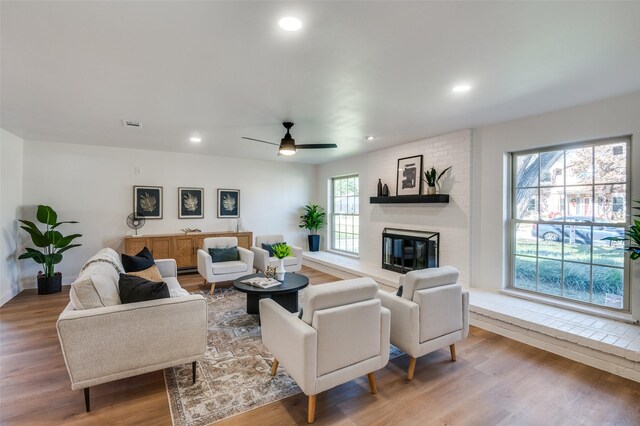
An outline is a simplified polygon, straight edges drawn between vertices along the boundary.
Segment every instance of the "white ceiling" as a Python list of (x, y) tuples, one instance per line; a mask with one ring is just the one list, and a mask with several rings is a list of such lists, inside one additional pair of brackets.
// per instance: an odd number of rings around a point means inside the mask
[[(1, 124), (4, 128), (28, 139), (317, 163), (456, 130), (527, 116), (640, 89), (640, 2), (327, 2), (1, 2)], [(297, 123), (291, 133), (298, 143), (338, 143), (338, 149), (306, 151), (290, 158), (276, 157), (277, 147), (239, 139), (244, 136), (278, 142), (285, 132), (280, 123), (288, 119)], [(302, 31), (288, 34), (276, 25), (280, 17), (293, 14), (303, 21)], [(453, 94), (450, 87), (459, 82), (470, 82), (474, 89), (466, 94)], [(123, 128), (121, 119), (141, 120), (143, 129)], [(194, 132), (204, 139), (199, 146), (187, 141)], [(377, 137), (372, 143), (362, 140), (369, 133)]]

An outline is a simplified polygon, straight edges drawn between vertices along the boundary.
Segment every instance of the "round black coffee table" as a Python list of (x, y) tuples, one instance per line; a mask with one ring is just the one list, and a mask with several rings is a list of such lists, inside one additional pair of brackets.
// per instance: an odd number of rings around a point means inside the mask
[(259, 314), (259, 300), (265, 298), (270, 298), (282, 306), (290, 312), (298, 312), (298, 291), (308, 286), (309, 282), (308, 278), (302, 274), (294, 273), (286, 273), (284, 280), (280, 285), (264, 289), (241, 282), (250, 278), (259, 277), (264, 277), (264, 273), (258, 273), (240, 277), (233, 282), (233, 287), (238, 290), (247, 294), (247, 313), (252, 314)]

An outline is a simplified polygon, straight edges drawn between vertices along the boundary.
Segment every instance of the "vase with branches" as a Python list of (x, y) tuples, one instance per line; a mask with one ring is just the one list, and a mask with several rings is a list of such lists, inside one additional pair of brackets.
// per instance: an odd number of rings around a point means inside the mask
[(439, 175), (434, 166), (428, 171), (424, 172), (424, 176), (423, 180), (427, 183), (428, 188), (427, 189), (427, 194), (432, 195), (437, 193), (436, 188), (436, 184), (438, 184), (440, 180), (445, 174), (448, 171), (453, 167), (449, 166), (439, 173)]

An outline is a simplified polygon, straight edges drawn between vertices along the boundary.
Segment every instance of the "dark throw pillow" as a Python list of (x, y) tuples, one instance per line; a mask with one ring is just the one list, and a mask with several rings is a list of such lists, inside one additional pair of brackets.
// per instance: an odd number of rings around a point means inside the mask
[(209, 248), (208, 250), (213, 262), (215, 263), (219, 262), (234, 261), (239, 260), (239, 255), (237, 247), (233, 247), (225, 248)]
[(122, 262), (125, 272), (136, 272), (145, 270), (149, 268), (155, 264), (153, 257), (151, 253), (147, 247), (144, 247), (140, 252), (135, 255), (128, 255), (123, 253), (121, 256)]
[(401, 297), (403, 293), (403, 286), (401, 285), (398, 289), (396, 295), (400, 297)]
[(170, 298), (170, 293), (167, 284), (163, 282), (157, 282), (149, 281), (143, 278), (120, 273), (119, 284), (120, 299), (123, 304), (132, 303), (165, 298)]
[(267, 250), (269, 253), (269, 257), (273, 257), (275, 255), (274, 253), (273, 246), (279, 244), (286, 244), (286, 242), (284, 242), (280, 243), (268, 244), (262, 243), (262, 249)]

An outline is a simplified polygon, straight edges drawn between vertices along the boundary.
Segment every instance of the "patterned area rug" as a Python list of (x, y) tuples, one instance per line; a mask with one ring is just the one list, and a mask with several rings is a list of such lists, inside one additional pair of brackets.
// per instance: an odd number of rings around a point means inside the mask
[[(191, 363), (166, 369), (164, 373), (173, 424), (177, 426), (195, 426), (206, 425), (300, 393), (300, 389), (289, 375), (280, 367), (275, 378), (270, 375), (273, 358), (261, 341), (260, 329), (257, 316), (246, 314), (246, 295), (231, 288), (215, 290), (215, 296), (209, 299), (208, 344), (204, 359), (197, 363), (197, 383), (192, 385)], [(398, 349), (392, 346), (391, 359), (403, 354)], [(208, 291), (203, 291), (202, 296), (209, 297)]]

